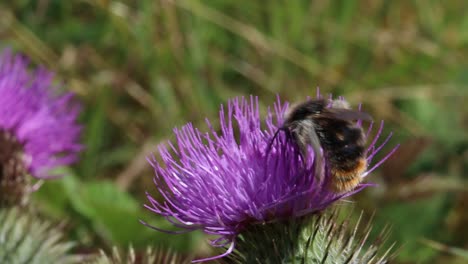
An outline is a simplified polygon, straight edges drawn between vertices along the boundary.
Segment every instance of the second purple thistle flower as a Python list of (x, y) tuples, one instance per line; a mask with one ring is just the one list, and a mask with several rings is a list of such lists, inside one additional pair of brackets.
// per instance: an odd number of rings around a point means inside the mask
[(82, 126), (76, 121), (81, 110), (72, 93), (61, 93), (59, 87), (54, 83), (53, 73), (42, 67), (31, 70), (27, 58), (21, 55), (15, 55), (10, 49), (0, 50), (0, 206), (22, 205), (26, 204), (29, 194), (38, 187), (31, 186), (31, 176), (37, 179), (51, 179), (59, 176), (54, 170), (59, 167), (71, 164), (77, 159), (79, 153), (83, 148), (79, 141)]
[[(159, 152), (162, 163), (158, 162), (154, 156), (149, 160), (156, 173), (154, 180), (158, 191), (165, 201), (161, 202), (146, 194), (149, 201), (146, 207), (153, 212), (164, 217), (176, 227), (182, 229), (171, 233), (178, 233), (199, 230), (218, 237), (210, 242), (213, 247), (228, 247), (227, 252), (214, 258), (223, 257), (233, 251), (236, 238), (247, 226), (300, 217), (320, 211), (336, 201), (360, 191), (369, 184), (360, 184), (353, 190), (339, 194), (327, 186), (332, 176), (326, 162), (319, 163), (311, 147), (307, 155), (302, 155), (299, 147), (288, 133), (277, 133), (284, 123), (284, 117), (289, 105), (278, 100), (268, 112), (263, 124), (260, 117), (258, 98), (250, 97), (249, 99), (237, 98), (229, 101), (226, 110), (222, 107), (220, 111), (220, 132), (216, 131), (208, 120), (209, 132), (204, 133), (193, 127), (190, 123), (174, 131), (177, 144), (168, 143), (168, 146), (159, 146)], [(371, 164), (372, 159), (382, 148), (391, 136), (387, 137), (381, 145), (376, 145), (383, 128), (382, 122), (376, 134), (367, 147), (367, 164)], [(362, 177), (366, 176), (385, 160), (396, 148), (381, 160), (362, 173)], [(367, 138), (372, 128), (372, 122), (365, 132)], [(316, 175), (318, 171), (325, 171), (323, 178)], [(315, 169), (318, 163), (324, 169)], [(149, 226), (154, 229), (165, 232), (157, 227)]]

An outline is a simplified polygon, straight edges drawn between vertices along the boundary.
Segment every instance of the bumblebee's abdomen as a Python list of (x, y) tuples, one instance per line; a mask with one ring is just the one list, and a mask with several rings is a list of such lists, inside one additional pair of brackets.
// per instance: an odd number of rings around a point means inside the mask
[(365, 150), (363, 146), (355, 145), (351, 144), (340, 148), (327, 149), (327, 158), (330, 164), (334, 167), (338, 167), (342, 170), (346, 171), (348, 170), (352, 170), (354, 169), (359, 159), (364, 158), (364, 152)]
[(365, 137), (361, 128), (353, 126), (353, 125), (347, 122), (337, 122), (332, 126), (327, 127), (327, 133), (323, 133), (321, 136), (321, 144), (325, 151), (327, 160), (334, 166), (338, 167), (345, 171), (353, 169), (360, 158), (363, 158), (365, 151)]
[(342, 121), (331, 121), (325, 120), (321, 122), (322, 126), (326, 132), (321, 134), (321, 142), (325, 152), (326, 159), (332, 175), (329, 188), (336, 192), (340, 193), (352, 190), (354, 188), (360, 183), (362, 179), (361, 175), (365, 172), (367, 165), (365, 154), (365, 137), (362, 128), (356, 126), (352, 122)]
[(367, 160), (363, 157), (358, 159), (353, 162), (349, 162), (346, 167), (340, 165), (336, 166), (338, 164), (332, 164), (331, 169), (331, 179), (329, 187), (334, 191), (340, 193), (350, 191), (356, 187), (360, 183), (362, 179), (361, 175), (365, 172), (367, 165)]

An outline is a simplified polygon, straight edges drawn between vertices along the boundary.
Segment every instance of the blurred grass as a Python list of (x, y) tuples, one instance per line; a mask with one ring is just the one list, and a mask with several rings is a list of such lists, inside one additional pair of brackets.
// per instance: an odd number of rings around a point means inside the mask
[[(172, 127), (191, 122), (203, 127), (204, 117), (216, 118), (218, 106), (230, 97), (253, 94), (258, 95), (264, 108), (272, 103), (276, 94), (293, 101), (315, 93), (315, 87), (320, 86), (323, 92), (344, 95), (353, 104), (363, 102), (365, 109), (373, 114), (375, 119), (386, 119), (386, 131), (394, 130), (397, 136), (391, 141), (403, 143), (403, 147), (387, 165), (370, 178), (381, 185), (359, 195), (357, 205), (369, 212), (377, 208), (376, 217), (378, 224), (394, 223), (393, 238), (403, 245), (399, 259), (400, 263), (411, 263), (419, 260), (428, 263), (460, 263), (459, 257), (429, 247), (419, 241), (426, 238), (459, 248), (467, 248), (468, 221), (467, 206), (468, 141), (467, 137), (468, 109), (465, 105), (468, 92), (468, 3), (464, 1), (387, 1), (383, 0), (347, 1), (250, 1), (242, 2), (227, 0), (196, 1), (146, 0), (139, 1), (83, 0), (66, 1), (52, 0), (19, 0), (0, 4), (0, 45), (13, 47), (56, 72), (64, 87), (77, 93), (84, 104), (82, 120), (86, 127), (83, 139), (87, 148), (71, 174), (76, 175), (74, 191), (57, 202), (53, 199), (60, 188), (43, 188), (38, 195), (44, 211), (53, 211), (56, 217), (67, 218), (71, 221), (70, 234), (89, 246), (132, 243), (141, 246), (149, 241), (166, 241), (172, 237), (145, 229), (140, 231), (137, 223), (123, 234), (117, 233), (132, 219), (127, 219), (109, 229), (104, 228), (93, 212), (102, 212), (102, 205), (89, 203), (96, 184), (107, 185), (111, 197), (120, 197), (128, 202), (108, 205), (117, 212), (129, 210), (136, 215), (146, 214), (139, 204), (144, 203), (144, 190), (152, 190), (151, 171), (144, 158), (160, 143), (171, 138)], [(201, 237), (197, 233), (187, 241), (174, 237), (170, 246), (203, 254), (204, 248), (196, 248)], [(124, 234), (137, 234), (133, 240)]]

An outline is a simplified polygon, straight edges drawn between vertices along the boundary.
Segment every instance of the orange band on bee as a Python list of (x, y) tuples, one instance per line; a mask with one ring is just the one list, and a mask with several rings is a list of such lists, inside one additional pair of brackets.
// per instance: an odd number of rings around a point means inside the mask
[(344, 182), (338, 179), (334, 178), (329, 186), (330, 189), (338, 193), (342, 193), (345, 192), (350, 191), (356, 187), (361, 182), (362, 178), (360, 177), (354, 177), (356, 178), (348, 179), (350, 180)]
[(337, 167), (332, 168), (331, 172), (332, 174), (335, 178), (344, 179), (352, 178), (358, 176), (359, 176), (366, 170), (367, 166), (367, 162), (365, 158), (361, 158), (354, 164), (356, 165), (349, 169), (344, 169)]
[(360, 183), (362, 179), (361, 177), (362, 173), (366, 170), (367, 163), (365, 158), (360, 158), (352, 169), (345, 170), (334, 167), (331, 172), (332, 176), (332, 179), (330, 183), (329, 188), (339, 193), (349, 191), (356, 187)]

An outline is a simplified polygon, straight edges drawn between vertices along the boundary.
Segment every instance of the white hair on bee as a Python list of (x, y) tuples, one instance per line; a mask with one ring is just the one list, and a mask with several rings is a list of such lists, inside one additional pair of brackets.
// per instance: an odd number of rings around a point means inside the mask
[(351, 109), (350, 104), (346, 101), (343, 99), (335, 99), (337, 100), (332, 100), (331, 107), (331, 108), (346, 109)]

